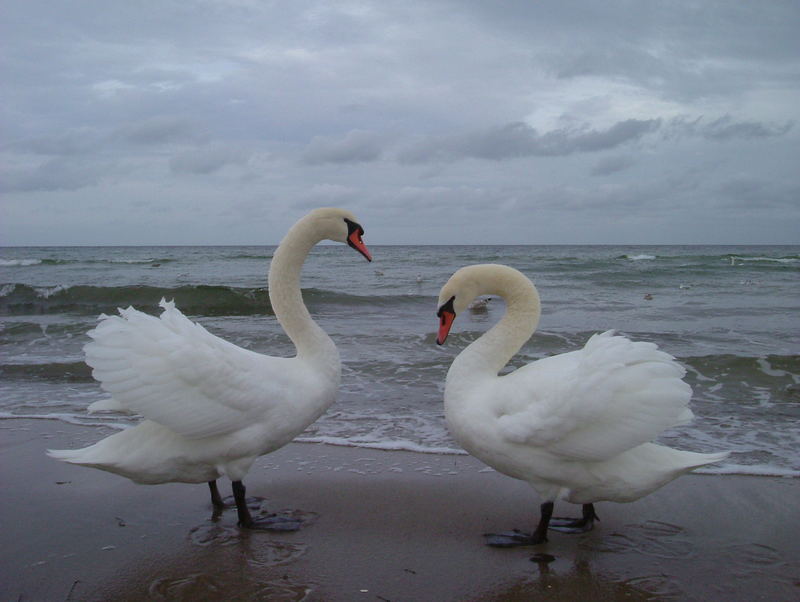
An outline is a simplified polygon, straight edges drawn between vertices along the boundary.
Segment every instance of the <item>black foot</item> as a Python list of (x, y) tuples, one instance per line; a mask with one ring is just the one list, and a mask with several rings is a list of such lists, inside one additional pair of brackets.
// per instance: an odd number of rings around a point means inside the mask
[(549, 525), (549, 529), (563, 533), (574, 534), (585, 533), (591, 531), (596, 520), (599, 521), (599, 518), (596, 513), (592, 504), (585, 504), (583, 507), (583, 515), (581, 519), (567, 518), (551, 518)]
[(535, 532), (532, 534), (524, 533), (518, 530), (508, 531), (510, 532), (496, 533), (490, 533), (484, 534), (486, 544), (493, 547), (500, 547), (505, 548), (512, 547), (536, 545), (548, 542), (546, 537)]
[(255, 518), (239, 522), (239, 526), (246, 529), (255, 530), (289, 532), (298, 531), (303, 525), (302, 521), (292, 518), (275, 515)]

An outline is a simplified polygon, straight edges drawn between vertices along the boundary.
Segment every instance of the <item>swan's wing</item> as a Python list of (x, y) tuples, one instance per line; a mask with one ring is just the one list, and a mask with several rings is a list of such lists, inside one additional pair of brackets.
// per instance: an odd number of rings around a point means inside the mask
[(173, 304), (162, 301), (163, 313), (158, 317), (148, 315), (131, 308), (120, 310), (120, 316), (102, 316), (99, 325), (88, 334), (94, 340), (85, 346), (86, 361), (93, 369), (93, 375), (120, 406), (138, 413), (188, 438), (199, 438), (225, 434), (243, 428), (286, 398), (291, 388), (294, 360), (265, 356), (241, 348), (213, 335), (184, 316)]
[(687, 405), (691, 396), (691, 389), (682, 379), (686, 371), (668, 354), (658, 350), (656, 344), (633, 341), (609, 331), (592, 337), (582, 350), (538, 361), (505, 377), (517, 391), (527, 387), (527, 400), (512, 405), (509, 412), (499, 418), (500, 430), (509, 441), (544, 447), (552, 453), (575, 459), (595, 461), (607, 459), (636, 446), (653, 440), (665, 429), (690, 421), (693, 416)]

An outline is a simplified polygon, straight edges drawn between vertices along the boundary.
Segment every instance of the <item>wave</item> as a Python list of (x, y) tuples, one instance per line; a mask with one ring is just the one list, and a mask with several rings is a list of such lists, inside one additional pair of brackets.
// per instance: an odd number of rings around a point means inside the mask
[(0, 364), (0, 374), (7, 380), (17, 379), (26, 380), (36, 379), (75, 382), (93, 382), (92, 369), (83, 361), (63, 362), (24, 364)]
[(33, 258), (5, 259), (0, 258), (0, 267), (26, 267), (38, 265), (47, 266), (60, 266), (74, 264), (107, 264), (158, 265), (175, 261), (173, 258), (119, 258), (97, 259), (65, 259), (43, 258), (45, 259)]
[(657, 257), (654, 255), (644, 254), (632, 255), (626, 254), (617, 257), (617, 259), (625, 259), (633, 261), (650, 260), (655, 260)]
[(800, 261), (800, 257), (796, 256), (773, 257), (765, 256), (750, 256), (728, 255), (729, 259), (732, 263), (736, 261), (741, 262), (768, 262), (784, 264), (793, 264)]
[[(154, 314), (161, 313), (158, 304), (161, 299), (173, 300), (184, 314), (213, 316), (273, 314), (266, 287), (253, 288), (203, 285), (186, 285), (178, 287), (134, 286), (106, 287), (85, 285), (38, 287), (22, 284), (2, 284), (0, 288), (0, 315), (17, 315), (75, 313), (92, 315), (115, 312), (117, 308), (133, 306), (142, 311)], [(399, 302), (419, 300), (418, 295), (357, 295), (314, 288), (303, 289), (304, 300), (311, 307), (318, 305), (370, 305), (383, 306)]]
[(37, 259), (0, 259), (0, 267), (21, 267), (41, 264), (43, 260)]
[(84, 416), (67, 413), (49, 413), (37, 414), (33, 413), (25, 414), (17, 414), (10, 412), (0, 411), (0, 420), (24, 419), (43, 420), (57, 420), (65, 423), (79, 426), (98, 427), (108, 427), (123, 430), (132, 426), (128, 424), (110, 421), (106, 421), (95, 416)]
[[(358, 436), (354, 437), (306, 434), (296, 438), (295, 442), (380, 450), (411, 452), (426, 454), (462, 456), (468, 453), (462, 449), (454, 446), (428, 445), (402, 438), (372, 439)], [(136, 423), (117, 414), (102, 416), (61, 412), (39, 413), (19, 413), (0, 411), (0, 420), (28, 419), (39, 420), (54, 420), (73, 425), (89, 427), (103, 427), (123, 430), (132, 426)], [(711, 465), (695, 469), (694, 473), (700, 475), (726, 476), (733, 475), (760, 477), (800, 478), (800, 470), (767, 464), (740, 464), (727, 463), (719, 465)], [(493, 471), (488, 466), (484, 471)]]

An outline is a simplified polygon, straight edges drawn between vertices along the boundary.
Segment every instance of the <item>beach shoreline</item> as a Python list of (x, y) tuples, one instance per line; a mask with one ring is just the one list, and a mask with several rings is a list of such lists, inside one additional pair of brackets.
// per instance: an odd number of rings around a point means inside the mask
[[(485, 547), (481, 533), (533, 526), (538, 517), (538, 498), (527, 485), (496, 473), (470, 457), (295, 443), (258, 460), (245, 481), (249, 495), (264, 496), (270, 512), (290, 509), (309, 523), (297, 533), (249, 533), (238, 530), (233, 509), (214, 518), (205, 485), (137, 485), (116, 475), (57, 462), (45, 456), (45, 449), (83, 447), (112, 432), (46, 420), (17, 419), (0, 422), (4, 490), (0, 595), (7, 600), (202, 599), (337, 600), (526, 600), (535, 595), (553, 599), (672, 599), (781, 600), (800, 596), (800, 529), (795, 510), (800, 488), (799, 479), (769, 477), (689, 475), (632, 504), (598, 503), (601, 521), (592, 532), (580, 535), (551, 534), (546, 545), (506, 550)], [(578, 506), (559, 502), (556, 514), (576, 514)], [(530, 561), (538, 553), (554, 556), (551, 563)], [(227, 495), (230, 483), (222, 479), (219, 487)]]

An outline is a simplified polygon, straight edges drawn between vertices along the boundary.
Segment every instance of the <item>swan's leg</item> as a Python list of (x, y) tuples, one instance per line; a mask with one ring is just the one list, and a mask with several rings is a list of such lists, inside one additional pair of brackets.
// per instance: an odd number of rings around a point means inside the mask
[(210, 490), (212, 504), (215, 509), (222, 509), (226, 507), (221, 497), (215, 480), (207, 482)]
[(592, 530), (594, 522), (599, 520), (592, 503), (582, 505), (582, 518), (578, 519), (562, 518), (553, 518), (551, 524), (550, 529), (555, 531), (572, 534), (579, 533), (583, 533)]
[(243, 528), (258, 530), (285, 531), (297, 531), (302, 525), (301, 521), (294, 519), (272, 515), (254, 519), (250, 513), (245, 495), (245, 485), (240, 481), (233, 481), (232, 486), (238, 517), (238, 525)]
[(534, 532), (530, 534), (515, 530), (509, 532), (485, 534), (487, 545), (495, 547), (510, 547), (535, 545), (547, 542), (547, 532), (553, 511), (554, 503), (551, 501), (540, 504), (541, 509), (540, 520)]

